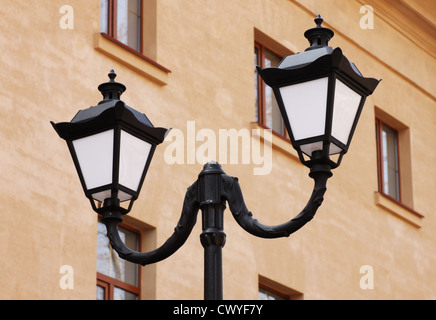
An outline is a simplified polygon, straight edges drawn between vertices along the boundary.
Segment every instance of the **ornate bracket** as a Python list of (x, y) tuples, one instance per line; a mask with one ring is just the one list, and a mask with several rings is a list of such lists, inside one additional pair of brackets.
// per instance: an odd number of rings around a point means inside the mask
[(302, 227), (313, 218), (318, 208), (322, 204), (324, 194), (326, 190), (326, 183), (328, 178), (332, 176), (331, 170), (329, 165), (315, 164), (311, 169), (310, 175), (315, 181), (313, 192), (306, 206), (297, 216), (285, 223), (273, 226), (264, 225), (260, 223), (252, 217), (252, 213), (246, 207), (240, 186), (237, 178), (224, 175), (223, 178), (224, 183), (223, 194), (229, 204), (229, 208), (238, 224), (245, 230), (251, 234), (263, 238), (272, 238), (287, 237)]
[(199, 208), (199, 204), (197, 200), (197, 182), (196, 182), (188, 188), (184, 200), (181, 216), (173, 233), (161, 247), (149, 252), (143, 253), (132, 250), (125, 245), (119, 236), (118, 225), (122, 220), (120, 212), (104, 212), (102, 218), (102, 222), (106, 225), (108, 238), (113, 249), (118, 253), (121, 258), (131, 262), (143, 265), (146, 265), (158, 262), (167, 258), (177, 251), (185, 242), (189, 236), (196, 222)]
[(242, 228), (254, 236), (265, 238), (273, 238), (286, 237), (298, 230), (313, 218), (319, 206), (321, 205), (326, 188), (327, 179), (332, 176), (330, 165), (323, 164), (313, 164), (309, 176), (313, 178), (315, 182), (312, 194), (306, 206), (297, 216), (285, 223), (273, 226), (263, 225), (256, 220), (246, 206), (240, 186), (237, 178), (226, 175), (217, 162), (211, 161), (205, 165), (197, 181), (188, 188), (185, 197), (180, 218), (174, 232), (162, 246), (150, 252), (142, 253), (129, 249), (122, 241), (118, 232), (118, 225), (122, 220), (122, 213), (109, 211), (103, 213), (102, 222), (106, 225), (108, 237), (112, 246), (122, 259), (143, 265), (155, 263), (165, 259), (177, 251), (185, 242), (189, 236), (196, 222), (198, 210), (201, 209), (203, 213), (203, 232), (200, 238), (205, 250), (209, 250), (211, 245), (222, 248), (225, 243), (225, 235), (223, 231), (223, 215), (226, 200), (235, 219)]

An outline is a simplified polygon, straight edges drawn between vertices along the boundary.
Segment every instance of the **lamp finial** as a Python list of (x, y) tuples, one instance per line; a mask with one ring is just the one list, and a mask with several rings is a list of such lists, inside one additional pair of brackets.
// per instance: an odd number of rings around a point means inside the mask
[(111, 69), (108, 75), (109, 79), (110, 77), (110, 82), (115, 82), (114, 79), (115, 79), (117, 75), (114, 71), (115, 70)]
[(320, 14), (318, 14), (314, 20), (314, 21), (317, 25), (317, 27), (321, 27), (321, 23), (322, 24), (324, 20), (322, 18)]
[(117, 75), (114, 71), (115, 70), (111, 69), (108, 75), (110, 81), (99, 85), (98, 90), (102, 93), (103, 97), (103, 100), (98, 103), (101, 104), (107, 102), (111, 100), (120, 100), (120, 97), (122, 93), (126, 90), (126, 88), (123, 84), (119, 83), (114, 80), (115, 79)]
[(316, 27), (307, 30), (303, 35), (308, 39), (310, 43), (310, 47), (307, 48), (306, 51), (320, 48), (327, 47), (330, 39), (334, 36), (334, 32), (330, 29), (322, 26), (321, 25), (324, 21), (319, 13), (314, 20)]

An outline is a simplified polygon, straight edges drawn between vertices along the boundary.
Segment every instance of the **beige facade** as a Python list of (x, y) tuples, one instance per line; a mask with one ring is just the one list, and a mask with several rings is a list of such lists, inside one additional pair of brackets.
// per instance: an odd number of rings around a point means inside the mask
[[(328, 183), (324, 202), (313, 220), (289, 238), (270, 240), (254, 238), (239, 227), (227, 209), (225, 213), (226, 244), (223, 250), (224, 299), (257, 299), (259, 283), (296, 298), (313, 299), (436, 299), (436, 217), (433, 210), (436, 185), (436, 85), (436, 49), (435, 2), (430, 0), (327, 0), (146, 0), (144, 7), (143, 54), (157, 64), (125, 49), (100, 34), (100, 1), (65, 0), (0, 0), (0, 74), (0, 166), (1, 170), (0, 199), (1, 216), (0, 235), (0, 299), (95, 299), (97, 218), (83, 192), (65, 143), (57, 136), (49, 121), (70, 121), (77, 111), (98, 103), (102, 99), (96, 87), (106, 81), (109, 70), (114, 69), (127, 89), (122, 98), (128, 105), (146, 114), (155, 125), (174, 129), (180, 135), (158, 146), (139, 198), (125, 221), (142, 232), (142, 251), (161, 245), (171, 235), (179, 217), (186, 188), (194, 182), (202, 168), (204, 139), (201, 133), (215, 133), (217, 159), (227, 174), (238, 177), (248, 206), (258, 220), (265, 224), (277, 224), (289, 220), (303, 208), (311, 193), (312, 182), (289, 142), (272, 135), (271, 162), (256, 163), (252, 150), (269, 151), (268, 133), (255, 123), (253, 65), (254, 43), (259, 42), (285, 55), (303, 51), (308, 45), (303, 33), (314, 26), (313, 19), (319, 12), (335, 34), (329, 45), (341, 48), (348, 59), (356, 63), (363, 75), (383, 79), (373, 95), (368, 98), (355, 133), (350, 149)], [(171, 257), (155, 265), (141, 268), (141, 298), (146, 299), (203, 299), (203, 249), (200, 243), (201, 217), (184, 246)], [(402, 206), (378, 192), (375, 118), (381, 118), (399, 130)], [(261, 136), (238, 146), (239, 157), (235, 164), (230, 163), (232, 148), (219, 160), (220, 130), (259, 130)], [(62, 288), (60, 282), (65, 264), (73, 270), (74, 288)], [(177, 163), (171, 164), (170, 148), (180, 136), (184, 141)], [(255, 168), (264, 168), (263, 174), (255, 174)]]

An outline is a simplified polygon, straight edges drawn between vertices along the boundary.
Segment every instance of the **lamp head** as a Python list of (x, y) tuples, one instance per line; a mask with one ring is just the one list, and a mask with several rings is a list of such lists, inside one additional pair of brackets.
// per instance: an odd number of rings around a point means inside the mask
[[(91, 202), (93, 209), (99, 213), (105, 210), (117, 210), (124, 214), (130, 211), (134, 201), (138, 198), (146, 173), (157, 145), (163, 142), (168, 130), (164, 128), (155, 128), (146, 115), (126, 105), (120, 98), (126, 87), (122, 84), (114, 81), (116, 75), (112, 69), (109, 75), (110, 81), (102, 84), (98, 87), (104, 98), (97, 105), (84, 110), (80, 110), (70, 122), (52, 123), (53, 127), (62, 139), (66, 140), (85, 194)], [(129, 203), (124, 206), (120, 205), (125, 202)]]
[(316, 163), (322, 161), (329, 164), (333, 169), (339, 165), (343, 156), (348, 150), (357, 123), (367, 96), (371, 95), (379, 83), (377, 79), (363, 77), (358, 68), (344, 56), (341, 49), (328, 46), (328, 42), (334, 35), (333, 31), (321, 26), (322, 19), (319, 14), (315, 20), (317, 26), (306, 31), (305, 35), (311, 45), (306, 51), (285, 57), (277, 68), (263, 68), (257, 67), (258, 72), (267, 85), (272, 88), (293, 146), (297, 150), (301, 162), (310, 168), (315, 162), (313, 154), (317, 150)]

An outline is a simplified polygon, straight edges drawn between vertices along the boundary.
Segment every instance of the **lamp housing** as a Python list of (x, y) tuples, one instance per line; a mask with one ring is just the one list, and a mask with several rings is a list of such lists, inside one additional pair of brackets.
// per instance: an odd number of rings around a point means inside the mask
[(164, 128), (155, 128), (145, 114), (141, 113), (130, 107), (120, 100), (120, 96), (127, 89), (124, 85), (114, 81), (116, 75), (112, 69), (109, 75), (110, 81), (102, 84), (98, 87), (103, 96), (103, 100), (97, 105), (84, 110), (80, 110), (70, 122), (51, 123), (60, 137), (66, 141), (82, 185), (85, 195), (89, 199), (94, 210), (99, 213), (110, 210), (116, 210), (124, 214), (130, 211), (134, 202), (138, 197), (150, 163), (157, 145), (163, 142), (168, 130)]
[[(347, 152), (366, 98), (373, 93), (380, 80), (363, 77), (358, 68), (344, 56), (341, 49), (328, 46), (328, 42), (335, 33), (331, 30), (321, 26), (322, 18), (318, 15), (315, 20), (317, 27), (307, 30), (304, 35), (309, 39), (311, 46), (303, 52), (285, 57), (276, 68), (261, 68), (257, 65), (257, 70), (264, 82), (272, 88), (292, 144), (298, 153), (301, 162), (310, 168), (315, 162), (327, 162), (333, 169), (340, 165), (343, 155)], [(315, 150), (317, 155), (313, 157)]]

